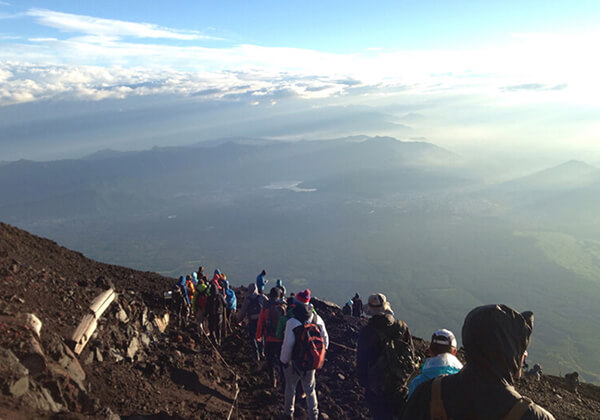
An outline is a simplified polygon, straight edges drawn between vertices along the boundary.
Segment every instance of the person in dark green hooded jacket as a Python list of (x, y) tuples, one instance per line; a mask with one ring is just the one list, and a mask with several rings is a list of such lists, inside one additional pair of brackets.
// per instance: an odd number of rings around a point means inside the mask
[[(521, 313), (505, 305), (487, 305), (473, 309), (465, 319), (462, 330), (462, 339), (467, 364), (459, 373), (445, 377), (439, 377), (419, 385), (411, 396), (406, 405), (401, 420), (410, 420), (448, 419), (457, 420), (499, 420), (513, 418), (524, 420), (554, 420), (554, 416), (532, 401), (522, 397), (512, 385), (522, 375), (522, 365), (530, 339), (533, 327), (533, 313), (527, 312)], [(520, 414), (510, 417), (511, 411), (520, 409)]]

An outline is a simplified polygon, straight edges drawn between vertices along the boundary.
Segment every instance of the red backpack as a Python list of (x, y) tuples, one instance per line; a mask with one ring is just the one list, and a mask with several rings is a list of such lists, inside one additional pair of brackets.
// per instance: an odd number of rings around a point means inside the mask
[(323, 365), (325, 358), (326, 349), (320, 327), (315, 322), (308, 322), (297, 327), (293, 330), (295, 337), (295, 342), (292, 354), (292, 360), (295, 367), (300, 371), (305, 372), (316, 369), (320, 369)]

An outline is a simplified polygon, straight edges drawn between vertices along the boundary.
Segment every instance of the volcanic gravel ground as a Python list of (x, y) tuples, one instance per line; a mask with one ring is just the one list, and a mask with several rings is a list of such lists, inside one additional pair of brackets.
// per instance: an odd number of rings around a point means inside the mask
[[(74, 419), (85, 418), (108, 419), (225, 419), (231, 411), (233, 419), (261, 419), (278, 418), (284, 405), (282, 389), (270, 389), (264, 365), (252, 360), (251, 346), (243, 328), (235, 325), (218, 350), (194, 325), (180, 330), (176, 313), (171, 310), (171, 322), (163, 334), (151, 320), (164, 316), (170, 308), (162, 296), (176, 281), (156, 274), (95, 262), (78, 253), (0, 222), (0, 356), (10, 352), (18, 357), (0, 359), (0, 418), (21, 419)], [(317, 390), (320, 409), (325, 419), (370, 419), (355, 374), (355, 350), (358, 332), (366, 320), (343, 316), (338, 306), (313, 298), (315, 307), (326, 323), (331, 341), (324, 367), (317, 372)], [(574, 393), (562, 377), (543, 375), (539, 381), (527, 377), (517, 384), (518, 390), (552, 412), (559, 419), (600, 419), (600, 387), (584, 383)], [(81, 354), (75, 358), (67, 347), (68, 340), (93, 299), (109, 287), (114, 287), (119, 296), (100, 320), (97, 331)], [(43, 323), (39, 341), (47, 366), (25, 374), (20, 367), (32, 339), (38, 340), (32, 330), (16, 322), (23, 313), (34, 313)], [(296, 399), (296, 419), (306, 418), (305, 401)], [(418, 355), (423, 358), (428, 345), (424, 340), (415, 339)], [(18, 377), (28, 378), (28, 388), (14, 386)], [(238, 287), (237, 291), (240, 307), (246, 290)]]

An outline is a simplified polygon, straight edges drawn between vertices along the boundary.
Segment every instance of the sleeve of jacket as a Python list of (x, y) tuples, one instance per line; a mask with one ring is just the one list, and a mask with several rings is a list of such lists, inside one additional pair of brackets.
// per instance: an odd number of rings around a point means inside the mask
[(270, 309), (261, 308), (261, 311), (258, 320), (256, 332), (255, 336), (257, 341), (262, 341), (266, 320), (268, 316), (269, 310)]
[(327, 330), (324, 322), (322, 318), (318, 315), (316, 315), (317, 319), (316, 318), (316, 323), (320, 328), (326, 350), (327, 349), (329, 345), (329, 338)]
[(244, 319), (248, 310), (250, 298), (250, 296), (248, 296), (244, 299), (238, 318), (240, 321)]
[(359, 334), (358, 340), (357, 353), (357, 377), (359, 382), (362, 387), (366, 388), (368, 385), (368, 356), (369, 350), (367, 329), (363, 329)]
[(285, 364), (289, 363), (292, 357), (292, 353), (293, 347), (295, 343), (295, 335), (293, 331), (294, 328), (299, 325), (299, 321), (294, 318), (292, 318), (287, 321), (281, 351), (280, 359), (281, 363)]
[(411, 356), (412, 356), (414, 360), (414, 345), (411, 332), (410, 331), (407, 324), (403, 321), (398, 321), (401, 323), (401, 327), (403, 331), (403, 335), (402, 340), (408, 344), (411, 352)]

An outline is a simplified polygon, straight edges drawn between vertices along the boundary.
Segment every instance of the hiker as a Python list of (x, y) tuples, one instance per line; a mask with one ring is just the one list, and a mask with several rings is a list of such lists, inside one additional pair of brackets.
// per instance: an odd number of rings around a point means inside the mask
[(256, 284), (252, 283), (248, 285), (248, 293), (242, 305), (239, 315), (240, 320), (239, 325), (241, 325), (244, 318), (247, 318), (247, 330), (254, 348), (255, 358), (258, 362), (262, 356), (264, 358), (264, 352), (263, 343), (256, 340), (256, 332), (258, 320), (262, 308), (267, 300), (267, 299), (263, 294), (259, 294), (257, 290)]
[(219, 284), (221, 287), (220, 291), (224, 298), (225, 297), (226, 299), (225, 284), (226, 280), (227, 282), (227, 277), (225, 273), (221, 272), (220, 279), (218, 280)]
[(191, 303), (190, 299), (186, 285), (186, 280), (185, 276), (180, 276), (178, 283), (176, 285), (177, 297), (176, 299), (178, 308), (177, 309), (179, 316), (179, 328), (184, 327), (187, 323), (191, 310)]
[(177, 285), (183, 297), (184, 302), (186, 306), (190, 306), (191, 302), (189, 297), (188, 290), (186, 286), (186, 277), (184, 276), (180, 276), (179, 281)]
[(414, 391), (407, 403), (402, 420), (451, 419), (511, 419), (534, 420), (553, 420), (554, 416), (544, 409), (531, 401), (522, 397), (512, 385), (521, 375), (523, 359), (529, 342), (533, 327), (533, 314), (529, 312), (520, 313), (505, 305), (487, 305), (475, 308), (466, 316), (462, 329), (462, 339), (467, 363), (463, 369), (455, 375), (438, 377), (422, 384)]
[(286, 293), (286, 289), (284, 285), (283, 284), (281, 279), (277, 279), (276, 281), (276, 285), (275, 287), (279, 288), (281, 292), (281, 294), (280, 294), (282, 299), (285, 299)]
[(199, 281), (198, 276), (196, 272), (192, 272), (191, 274), (192, 276), (192, 280), (194, 287), (196, 287)]
[(298, 382), (301, 382), (306, 398), (309, 419), (316, 420), (318, 417), (318, 406), (315, 373), (322, 365), (329, 342), (327, 331), (324, 323), (320, 316), (314, 313), (310, 300), (310, 290), (307, 289), (296, 294), (295, 299), (294, 316), (288, 320), (286, 324), (280, 359), (283, 366), (285, 381), (284, 414), (287, 418), (293, 418), (296, 389)]
[(256, 285), (258, 293), (263, 294), (264, 292), (264, 288), (266, 284), (269, 281), (265, 277), (267, 273), (264, 269), (259, 274), (256, 279)]
[(426, 359), (421, 369), (421, 373), (412, 380), (409, 384), (408, 393), (409, 398), (417, 386), (426, 381), (441, 375), (451, 375), (459, 372), (463, 366), (461, 362), (456, 358), (457, 346), (457, 342), (455, 336), (450, 330), (444, 329), (439, 329), (432, 336), (428, 352), (430, 357)]
[(202, 276), (199, 280), (193, 302), (193, 308), (200, 331), (204, 331), (205, 330), (204, 326), (206, 310), (206, 305), (208, 298), (210, 294), (210, 287), (207, 281), (206, 276)]
[(348, 316), (352, 315), (352, 300), (351, 300), (347, 302), (342, 309), (343, 316), (344, 315), (348, 315)]
[(566, 374), (565, 376), (565, 380), (570, 391), (576, 393), (578, 392), (578, 388), (580, 384), (579, 376), (578, 372), (574, 371), (574, 372)]
[(221, 272), (218, 268), (214, 270), (214, 272), (213, 277), (211, 281), (211, 286), (212, 284), (216, 285), (218, 293), (222, 293), (221, 278)]
[(541, 365), (537, 364), (534, 364), (533, 368), (527, 371), (524, 371), (524, 376), (528, 378), (532, 378), (533, 380), (538, 381), (541, 379), (542, 375), (542, 369)]
[(257, 341), (262, 341), (264, 336), (264, 349), (268, 372), (271, 384), (273, 388), (277, 387), (278, 378), (281, 374), (279, 358), (280, 358), (281, 348), (283, 340), (277, 337), (276, 333), (280, 318), (284, 317), (286, 312), (286, 305), (282, 297), (280, 288), (274, 287), (270, 289), (269, 300), (265, 304), (261, 311), (257, 326), (256, 337)]
[(352, 316), (359, 317), (363, 316), (363, 304), (361, 299), (360, 298), (358, 293), (356, 293), (354, 297), (352, 299), (353, 304), (352, 305)]
[(229, 282), (226, 280), (224, 280), (224, 285), (226, 304), (227, 302), (225, 317), (225, 329), (227, 333), (231, 330), (232, 314), (236, 311), (237, 305), (237, 300), (236, 295), (234, 290), (229, 287)]
[(398, 418), (401, 412), (407, 391), (406, 384), (413, 371), (414, 349), (412, 336), (406, 323), (400, 320), (396, 320), (392, 314), (391, 306), (384, 294), (378, 293), (370, 296), (364, 308), (365, 314), (371, 317), (366, 326), (359, 332), (357, 354), (357, 377), (360, 384), (365, 390), (365, 398), (374, 420)]
[(219, 293), (215, 284), (211, 284), (210, 289), (210, 295), (207, 300), (206, 305), (206, 315), (208, 322), (209, 332), (217, 345), (221, 344), (224, 317), (226, 305), (225, 299), (221, 293)]
[(192, 276), (191, 275), (187, 275), (186, 277), (185, 286), (187, 290), (189, 299), (191, 304), (195, 291), (195, 286), (192, 280)]
[(200, 279), (205, 276), (205, 271), (204, 273), (205, 267), (203, 266), (199, 266), (197, 273), (197, 278)]

